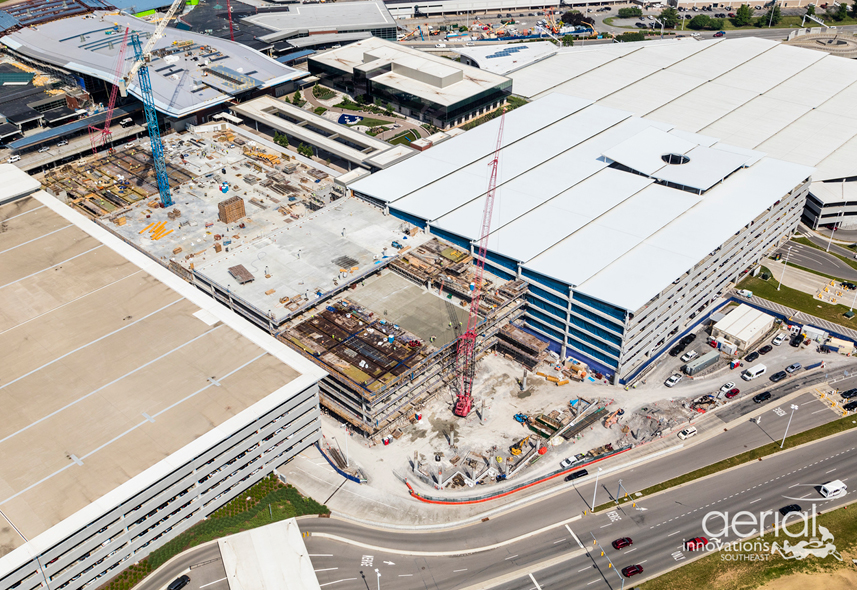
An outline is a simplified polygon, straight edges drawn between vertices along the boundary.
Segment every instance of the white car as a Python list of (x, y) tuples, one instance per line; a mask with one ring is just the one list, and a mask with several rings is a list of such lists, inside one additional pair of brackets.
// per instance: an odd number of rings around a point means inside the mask
[(38, 153), (43, 153), (48, 152), (50, 148), (48, 146), (44, 146), (40, 148), (39, 147)]
[(13, 155), (8, 159), (8, 163), (13, 163), (17, 162), (21, 160), (21, 156), (19, 155)]
[(720, 392), (727, 392), (734, 388), (736, 386), (734, 382), (728, 382), (720, 388)]
[(446, 48), (446, 44), (440, 43), (435, 45), (436, 48)]
[(775, 346), (779, 346), (780, 345), (784, 342), (786, 338), (785, 334), (781, 333), (780, 333), (772, 340), (772, 344)]
[(464, 44), (467, 46), (474, 46), (475, 44), (474, 42), (470, 41), (469, 41)]
[(676, 373), (667, 379), (664, 383), (666, 387), (672, 387), (678, 383), (683, 379), (682, 374)]
[(564, 469), (568, 468), (583, 462), (585, 458), (585, 454), (577, 454), (575, 456), (563, 459), (560, 464), (560, 468)]
[(697, 429), (694, 427), (688, 427), (678, 433), (678, 437), (682, 440), (685, 440), (697, 434)]
[(681, 361), (686, 362), (690, 361), (698, 356), (698, 352), (695, 350), (691, 350), (682, 355), (681, 360)]
[(66, 140), (62, 140), (56, 143), (57, 146), (63, 146), (68, 145), (68, 141)]

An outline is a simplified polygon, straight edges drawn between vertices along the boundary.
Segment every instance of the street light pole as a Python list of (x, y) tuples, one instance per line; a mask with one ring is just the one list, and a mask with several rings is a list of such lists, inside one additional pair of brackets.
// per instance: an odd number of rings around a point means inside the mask
[[(828, 246), (827, 244), (826, 252), (830, 252), (829, 251), (832, 241), (833, 236), (836, 228), (838, 224), (834, 223), (829, 239)], [(844, 209), (841, 209), (839, 219), (840, 219), (839, 223), (842, 223), (841, 222), (844, 217)]]
[(380, 590), (380, 579), (381, 575), (379, 571), (380, 570), (376, 568), (375, 571), (377, 575), (377, 584), (378, 590)]
[(778, 284), (777, 291), (779, 291), (783, 280), (789, 257), (792, 246), (788, 246), (787, 254), (783, 269), (781, 276), (781, 280)]
[(590, 533), (593, 538), (595, 546), (599, 548), (604, 557), (606, 557), (611, 569), (613, 569), (619, 577), (621, 581), (621, 590), (625, 589), (624, 588), (625, 579), (621, 572), (615, 566), (609, 556), (600, 545), (597, 539), (594, 535), (591, 531)]
[(787, 436), (789, 427), (792, 420), (793, 414), (794, 416), (794, 411), (798, 409), (798, 406), (794, 404), (791, 404), (791, 410), (792, 410), (786, 429), (783, 439), (781, 443), (781, 448), (783, 448), (785, 440)]
[(594, 511), (597, 492), (598, 479), (602, 470), (603, 469), (599, 467), (597, 472), (596, 474), (595, 489), (594, 487), (592, 506), (592, 511)]
[(772, 3), (771, 8), (769, 23), (769, 29), (772, 25), (772, 21), (774, 9), (776, 5), (776, 0)]

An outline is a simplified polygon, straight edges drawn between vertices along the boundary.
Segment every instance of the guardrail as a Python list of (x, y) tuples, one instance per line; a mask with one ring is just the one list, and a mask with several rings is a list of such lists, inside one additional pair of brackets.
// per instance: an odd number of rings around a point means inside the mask
[(359, 484), (365, 483), (361, 479), (353, 475), (349, 474), (338, 467), (335, 463), (324, 451), (321, 445), (317, 441), (315, 444), (322, 455), (336, 472), (347, 479), (355, 482)]

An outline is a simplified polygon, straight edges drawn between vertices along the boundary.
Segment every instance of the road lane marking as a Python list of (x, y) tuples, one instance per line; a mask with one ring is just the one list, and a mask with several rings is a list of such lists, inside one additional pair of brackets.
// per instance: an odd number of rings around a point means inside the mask
[(626, 554), (634, 551), (638, 548), (634, 548), (624, 552), (624, 554)]
[[(199, 588), (201, 589), (223, 581), (227, 579), (226, 577), (219, 579), (201, 586)], [(315, 570), (318, 571), (320, 570)]]
[(333, 556), (333, 554), (308, 554), (309, 557), (329, 557)]
[(463, 568), (465, 569), (453, 570), (453, 573), (464, 572), (462, 571), (467, 571), (467, 568)]
[(762, 498), (758, 498), (758, 499), (752, 501), (748, 504), (752, 504), (762, 500)]
[(649, 560), (644, 560), (638, 563), (640, 564), (640, 565), (647, 562)]
[(608, 523), (608, 524), (602, 526), (599, 528), (604, 528), (612, 525), (612, 523)]
[(567, 524), (565, 526), (571, 535), (577, 543), (581, 549), (584, 549), (584, 547), (580, 540), (570, 528)]
[(563, 539), (561, 539), (556, 541), (555, 540), (553, 544), (556, 544), (562, 542), (566, 540), (564, 537)]
[(810, 413), (813, 415), (817, 413), (823, 412), (827, 410), (826, 406), (825, 408), (821, 408), (823, 409)]
[(592, 569), (592, 566), (588, 566), (579, 570), (578, 569), (578, 573), (591, 569)]
[(536, 588), (536, 590), (542, 590), (538, 583), (535, 579), (532, 573), (528, 574), (530, 578), (534, 584)]
[(831, 472), (836, 471), (836, 468), (832, 469), (826, 472), (826, 474), (833, 473)]
[(593, 581), (588, 583), (587, 586), (598, 582), (601, 580), (595, 580)]
[(673, 536), (680, 533), (682, 531), (678, 530), (680, 531), (676, 531), (667, 535), (669, 537)]
[(508, 560), (518, 557), (518, 554), (516, 554), (514, 555), (506, 558), (503, 560)]
[[(334, 568), (317, 569), (313, 571), (315, 572), (322, 572), (327, 571), (338, 570), (338, 567), (332, 567)], [(202, 587), (203, 586), (199, 587), (202, 588)]]
[(340, 582), (357, 580), (357, 578), (350, 578), (348, 579), (343, 579), (323, 584), (320, 584), (319, 587), (330, 586), (328, 585), (336, 584)]
[(401, 574), (397, 576), (400, 577), (411, 577), (414, 575), (412, 574)]

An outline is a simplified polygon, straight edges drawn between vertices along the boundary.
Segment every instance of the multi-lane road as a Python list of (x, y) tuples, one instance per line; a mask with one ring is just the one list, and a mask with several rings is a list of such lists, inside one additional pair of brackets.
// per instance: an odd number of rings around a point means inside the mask
[[(345, 590), (375, 588), (379, 572), (383, 588), (469, 589), (497, 587), (502, 589), (549, 588), (619, 588), (622, 582), (599, 552), (586, 552), (597, 537), (617, 567), (642, 564), (648, 577), (694, 557), (695, 553), (682, 550), (683, 539), (701, 535), (702, 516), (709, 510), (776, 510), (802, 496), (807, 509), (822, 497), (808, 486), (818, 485), (836, 477), (847, 479), (857, 464), (857, 433), (851, 433), (765, 459), (640, 501), (637, 507), (626, 505), (616, 510), (583, 515), (597, 494), (593, 476), (568, 484), (555, 494), (484, 522), (445, 531), (389, 531), (335, 518), (301, 520), (301, 529), (312, 534), (305, 541), (322, 587)], [(754, 447), (782, 439), (793, 403), (797, 406), (788, 432), (794, 433), (828, 421), (836, 414), (811, 393), (794, 393), (786, 383), (768, 404), (759, 405), (747, 400), (731, 405), (723, 419), (737, 419), (716, 437), (618, 473), (606, 475), (598, 480), (597, 505), (619, 492), (619, 479), (630, 493)], [(614, 551), (608, 544), (620, 536), (632, 536), (634, 545), (622, 551)], [(763, 418), (759, 423), (745, 419), (749, 411)]]

